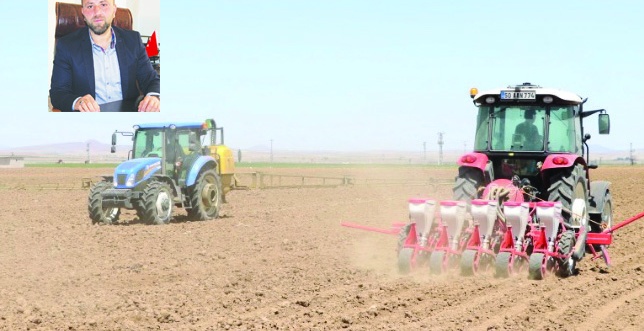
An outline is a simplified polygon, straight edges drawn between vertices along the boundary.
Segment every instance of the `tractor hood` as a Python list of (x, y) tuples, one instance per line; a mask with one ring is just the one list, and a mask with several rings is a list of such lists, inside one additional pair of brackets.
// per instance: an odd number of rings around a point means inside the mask
[(115, 188), (123, 189), (136, 187), (140, 183), (151, 177), (155, 173), (161, 169), (161, 158), (155, 157), (151, 158), (139, 158), (126, 161), (117, 166), (114, 173), (114, 184)]

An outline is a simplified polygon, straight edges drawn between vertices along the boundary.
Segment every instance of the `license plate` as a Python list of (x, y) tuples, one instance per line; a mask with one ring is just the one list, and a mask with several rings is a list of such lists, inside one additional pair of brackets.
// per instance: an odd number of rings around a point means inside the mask
[(500, 98), (503, 100), (532, 100), (536, 99), (536, 95), (535, 91), (501, 91)]

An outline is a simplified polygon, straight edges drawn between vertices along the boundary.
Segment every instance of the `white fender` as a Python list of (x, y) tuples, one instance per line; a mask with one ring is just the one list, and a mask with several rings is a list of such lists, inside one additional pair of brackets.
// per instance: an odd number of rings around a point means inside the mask
[(435, 208), (436, 201), (429, 199), (425, 199), (413, 198), (409, 200), (409, 214), (410, 222), (416, 224), (417, 241), (423, 246), (426, 244), (429, 233), (433, 224)]
[(462, 201), (441, 201), (440, 206), (441, 217), (443, 224), (447, 226), (447, 232), (452, 245), (451, 244), (451, 248), (455, 250), (458, 249), (458, 243), (461, 231), (463, 227), (464, 219), (466, 208), (466, 203)]
[(504, 214), (506, 219), (506, 223), (512, 227), (512, 235), (515, 241), (517, 249), (519, 248), (523, 241), (526, 229), (528, 223), (529, 213), (529, 204), (524, 202), (525, 203), (511, 202), (504, 202)]
[(497, 216), (497, 210), (498, 202), (493, 200), (476, 199), (471, 201), (471, 216), (475, 223), (479, 225), (479, 231), (481, 238), (483, 248), (485, 249), (489, 248), (489, 243)]
[(576, 227), (586, 227), (588, 223), (588, 214), (585, 201), (582, 199), (574, 199), (572, 205), (572, 213), (570, 221), (571, 226)]
[(537, 211), (537, 216), (541, 225), (545, 227), (545, 231), (548, 243), (548, 247), (549, 251), (553, 250), (555, 240), (562, 221), (562, 203), (557, 201), (558, 202), (546, 201), (542, 201), (537, 203), (536, 207)]
[(579, 227), (578, 235), (576, 239), (576, 243), (571, 257), (575, 260), (578, 261), (582, 259), (584, 255), (585, 251), (586, 240), (589, 229), (588, 225), (588, 221), (589, 217), (585, 200), (577, 198), (573, 201), (571, 209), (572, 213), (570, 221), (573, 226)]

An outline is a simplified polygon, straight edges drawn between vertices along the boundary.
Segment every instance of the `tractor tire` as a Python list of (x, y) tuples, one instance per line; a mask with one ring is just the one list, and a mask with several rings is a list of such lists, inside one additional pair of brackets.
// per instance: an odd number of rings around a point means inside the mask
[(497, 254), (495, 261), (495, 272), (496, 277), (501, 278), (505, 278), (509, 277), (510, 271), (510, 263), (511, 253), (509, 252), (501, 252)]
[[(595, 218), (591, 216), (591, 232), (599, 233), (608, 228), (613, 227), (612, 212), (612, 198), (609, 192), (605, 197), (603, 210), (599, 218)], [(595, 251), (600, 251), (603, 245), (592, 244)]]
[(444, 263), (446, 252), (444, 251), (435, 251), (431, 253), (430, 258), (429, 265), (430, 273), (433, 274), (441, 274), (443, 271), (444, 267)]
[(137, 216), (140, 221), (144, 221), (143, 220), (145, 216), (145, 208), (144, 201), (142, 200), (138, 200), (135, 205), (135, 209), (136, 213)]
[(413, 254), (413, 249), (409, 248), (402, 248), (409, 234), (411, 227), (412, 223), (408, 223), (401, 227), (398, 237), (397, 245), (396, 250), (398, 257), (398, 268), (400, 273), (403, 274), (409, 273), (411, 269), (411, 258)]
[(568, 223), (571, 217), (570, 212), (572, 209), (572, 204), (575, 199), (583, 199), (587, 205), (588, 197), (588, 193), (586, 173), (584, 169), (583, 165), (578, 164), (571, 168), (563, 169), (561, 171), (555, 172), (550, 178), (550, 186), (548, 189), (548, 201), (558, 201), (562, 203), (563, 209), (562, 214), (566, 223)]
[(398, 237), (396, 252), (399, 253), (403, 248), (403, 246), (410, 232), (412, 223), (408, 223), (401, 227), (399, 232)]
[(576, 260), (572, 256), (576, 240), (575, 233), (573, 230), (566, 230), (559, 239), (557, 247), (557, 253), (559, 254), (569, 256), (565, 258), (558, 259), (558, 270), (557, 275), (563, 278), (571, 276), (575, 274)]
[(94, 184), (90, 191), (88, 201), (88, 210), (91, 221), (92, 219), (92, 224), (103, 224), (110, 225), (118, 221), (120, 210), (119, 208), (102, 208), (102, 198), (101, 193), (108, 189), (113, 188), (113, 184), (111, 182), (101, 181)]
[(607, 228), (612, 227), (612, 198), (610, 193), (607, 193), (604, 200), (604, 204), (602, 212), (600, 217), (591, 217), (591, 232), (601, 232)]
[(222, 191), (220, 176), (213, 170), (208, 170), (202, 172), (197, 179), (193, 187), (189, 189), (189, 196), (191, 208), (187, 209), (188, 217), (193, 220), (204, 220), (215, 219), (218, 217), (222, 202)]
[(483, 172), (479, 168), (463, 167), (459, 167), (459, 174), (456, 178), (455, 184), (453, 188), (453, 199), (459, 201), (465, 201), (469, 206), (470, 201), (479, 197), (479, 190), (484, 184)]
[(414, 252), (414, 248), (404, 248), (399, 251), (398, 256), (398, 269), (400, 274), (408, 274), (411, 270), (412, 257)]
[[(480, 258), (477, 262), (477, 258), (478, 250), (466, 250), (461, 254), (460, 264), (461, 276), (469, 276), (473, 275), (477, 273), (479, 269), (479, 264), (483, 258)], [(481, 255), (485, 255), (482, 252)]]
[(530, 255), (529, 262), (529, 279), (536, 280), (541, 280), (545, 277), (546, 270), (544, 262), (544, 259), (548, 257), (543, 253), (534, 253)]
[(149, 182), (143, 192), (143, 201), (141, 202), (143, 206), (142, 215), (140, 215), (142, 221), (149, 224), (159, 225), (168, 223), (172, 217), (173, 205), (173, 196), (171, 187), (166, 183), (154, 180)]

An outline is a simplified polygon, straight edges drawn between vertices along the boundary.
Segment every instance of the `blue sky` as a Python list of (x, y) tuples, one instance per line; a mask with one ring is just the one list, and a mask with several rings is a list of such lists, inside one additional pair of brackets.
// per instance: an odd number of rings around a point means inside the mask
[(275, 150), (421, 150), (425, 140), (429, 150), (435, 149), (439, 131), (445, 133), (445, 148), (462, 150), (464, 144), (472, 148), (476, 111), (468, 94), (469, 88), (490, 89), (526, 82), (568, 90), (589, 98), (585, 109), (606, 108), (611, 115), (612, 132), (608, 137), (596, 134), (596, 116), (589, 121), (591, 143), (615, 149), (644, 148), (644, 139), (636, 138), (644, 119), (642, 102), (644, 70), (644, 25), (640, 18), (644, 3), (637, 1), (551, 1), (529, 2), (503, 1), (288, 1), (188, 1), (161, 1), (162, 51), (162, 112), (158, 114), (90, 114), (48, 113), (46, 107), (50, 76), (47, 60), (47, 1), (14, 1), (0, 12), (0, 87), (1, 113), (0, 148), (94, 139), (108, 143), (113, 130), (128, 130), (134, 123), (165, 121), (199, 121), (210, 117), (226, 128), (226, 143), (235, 149), (274, 144)]

